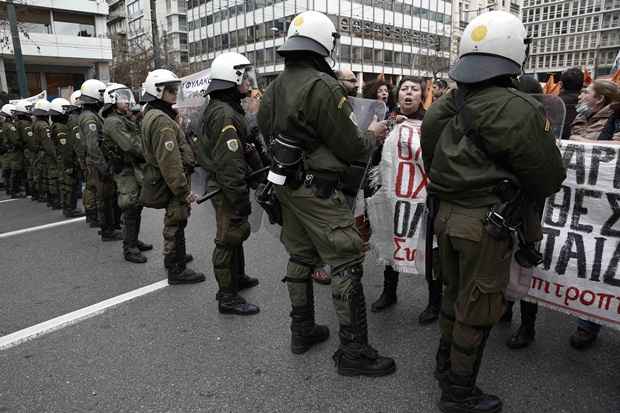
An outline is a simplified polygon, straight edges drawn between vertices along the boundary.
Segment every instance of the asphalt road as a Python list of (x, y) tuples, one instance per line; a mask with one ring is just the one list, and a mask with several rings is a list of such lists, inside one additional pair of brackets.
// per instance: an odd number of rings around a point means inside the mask
[[(0, 352), (0, 412), (435, 412), (439, 391), (432, 377), (438, 334), (437, 324), (421, 328), (416, 321), (426, 302), (426, 286), (422, 276), (401, 277), (398, 305), (381, 314), (368, 313), (371, 342), (383, 353), (397, 358), (397, 373), (385, 378), (347, 378), (336, 375), (331, 356), (337, 346), (337, 322), (331, 302), (329, 287), (316, 286), (317, 320), (330, 326), (332, 335), (328, 341), (299, 357), (289, 352), (289, 307), (285, 284), (281, 283), (287, 257), (276, 236), (264, 229), (254, 233), (246, 245), (247, 273), (260, 278), (261, 285), (243, 294), (261, 307), (260, 315), (245, 318), (219, 315), (215, 301), (216, 285), (209, 262), (213, 246), (214, 218), (211, 205), (194, 207), (187, 233), (188, 249), (196, 258), (191, 267), (207, 273), (207, 281), (199, 285), (166, 287), (117, 306), (104, 313)], [(144, 210), (141, 239), (156, 245), (146, 265), (130, 264), (121, 259), (121, 242), (101, 243), (94, 230), (79, 222), (0, 239), (0, 337), (166, 278), (161, 253), (162, 211)], [(568, 338), (575, 328), (574, 318), (541, 308), (537, 325), (537, 338), (532, 347), (518, 351), (507, 350), (504, 343), (517, 324), (496, 327), (491, 335), (478, 385), (504, 398), (504, 412), (620, 413), (620, 332), (604, 329), (594, 347), (582, 353), (568, 346)], [(0, 204), (0, 234), (62, 220), (60, 213), (25, 199)], [(382, 288), (382, 271), (369, 256), (364, 282), (368, 301), (374, 300)]]

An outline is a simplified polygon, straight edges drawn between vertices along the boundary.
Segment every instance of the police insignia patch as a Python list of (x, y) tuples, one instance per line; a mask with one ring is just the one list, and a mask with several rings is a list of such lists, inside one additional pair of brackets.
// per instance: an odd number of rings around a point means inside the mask
[(89, 124), (89, 129), (92, 131), (96, 131), (97, 129), (96, 125), (94, 123), (90, 123), (92, 124)]
[(75, 134), (76, 139), (79, 140), (80, 140), (80, 135), (77, 131)]
[(65, 138), (61, 138), (59, 141), (61, 145), (65, 145), (66, 144), (66, 140)]
[(231, 139), (226, 142), (226, 143), (230, 151), (234, 152), (238, 151), (239, 147), (239, 143), (237, 139)]
[(17, 129), (13, 126), (11, 126), (10, 129), (15, 132), (16, 130)]
[(27, 134), (29, 136), (33, 136), (33, 132), (32, 131), (28, 131)]
[(164, 144), (165, 149), (169, 151), (171, 151), (175, 148), (173, 147), (175, 146), (173, 141), (166, 141)]
[(545, 132), (549, 132), (551, 128), (550, 123), (550, 122), (547, 118), (545, 121)]

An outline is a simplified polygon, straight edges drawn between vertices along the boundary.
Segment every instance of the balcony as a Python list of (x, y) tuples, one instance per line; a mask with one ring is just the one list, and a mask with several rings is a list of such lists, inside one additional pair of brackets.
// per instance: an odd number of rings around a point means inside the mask
[(110, 13), (107, 17), (107, 21), (108, 23), (112, 23), (119, 20), (125, 19), (126, 17), (125, 12), (124, 14), (121, 8), (120, 10), (116, 10)]
[[(112, 59), (112, 54), (111, 39), (102, 37), (87, 37), (63, 35), (39, 33), (29, 33), (30, 40), (20, 34), (22, 48), (22, 52), (26, 61), (34, 61), (53, 64), (61, 61), (79, 63), (86, 61), (107, 61)], [(13, 54), (12, 45), (7, 52)]]

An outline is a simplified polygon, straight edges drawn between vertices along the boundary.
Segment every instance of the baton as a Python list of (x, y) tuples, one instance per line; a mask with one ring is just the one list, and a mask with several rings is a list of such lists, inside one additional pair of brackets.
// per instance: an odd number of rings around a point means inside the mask
[[(196, 200), (196, 204), (201, 204), (206, 201), (210, 199), (222, 191), (222, 190), (223, 189), (219, 188), (211, 192), (205, 194), (201, 197)], [(246, 179), (250, 179), (255, 177), (256, 176), (268, 171), (268, 170), (272, 167), (268, 166), (257, 170), (249, 174), (246, 178)]]

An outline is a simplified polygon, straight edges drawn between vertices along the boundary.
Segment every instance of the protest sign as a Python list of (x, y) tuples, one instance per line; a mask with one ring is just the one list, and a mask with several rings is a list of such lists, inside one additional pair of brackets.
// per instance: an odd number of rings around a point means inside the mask
[(545, 255), (543, 264), (535, 269), (527, 300), (534, 300), (545, 306), (619, 329), (620, 325), (620, 277), (617, 272), (620, 259), (620, 145), (604, 145), (562, 141), (560, 147), (567, 170), (567, 178), (559, 192), (548, 199), (543, 217), (543, 238), (540, 251)]
[(420, 120), (406, 120), (391, 131), (384, 143), (381, 160), (378, 167), (372, 170), (371, 183), (380, 185), (376, 193), (367, 199), (367, 210), (372, 231), (371, 244), (377, 250), (380, 263), (392, 265), (397, 271), (405, 273), (418, 273), (415, 263), (417, 250), (418, 235), (422, 228), (428, 180), (423, 163), (420, 142)]

